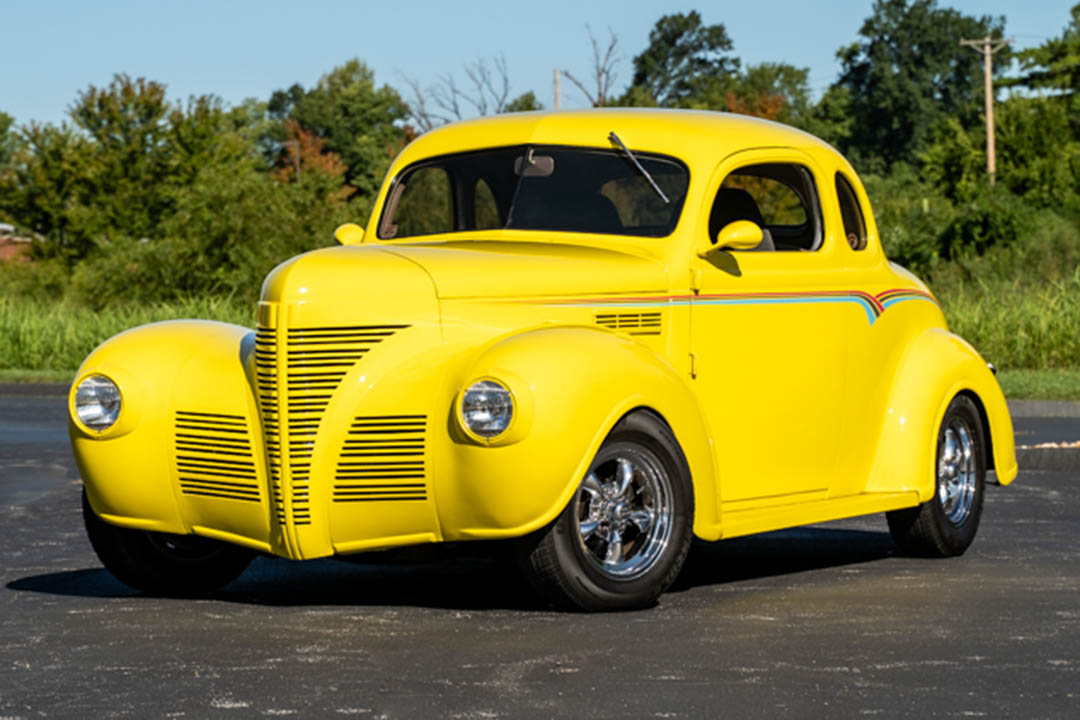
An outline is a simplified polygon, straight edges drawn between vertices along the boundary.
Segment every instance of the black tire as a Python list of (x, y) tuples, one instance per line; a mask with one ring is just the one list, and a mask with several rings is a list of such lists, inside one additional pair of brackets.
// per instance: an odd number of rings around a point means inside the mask
[(937, 434), (935, 469), (935, 492), (933, 498), (916, 507), (886, 513), (889, 529), (900, 551), (904, 554), (927, 557), (946, 557), (962, 555), (974, 540), (980, 520), (985, 490), (986, 458), (986, 445), (980, 413), (972, 399), (965, 395), (957, 395), (946, 410)]
[(691, 546), (694, 499), (689, 467), (670, 429), (657, 416), (645, 411), (636, 411), (623, 418), (608, 435), (571, 502), (551, 525), (519, 541), (519, 560), (530, 583), (558, 608), (589, 611), (623, 610), (651, 606), (676, 578)]
[(253, 551), (211, 539), (192, 535), (176, 535), (123, 528), (106, 523), (93, 512), (84, 489), (83, 496), (83, 516), (90, 543), (106, 569), (124, 584), (148, 594), (176, 597), (195, 597), (209, 594), (230, 582), (242, 573), (254, 557)]

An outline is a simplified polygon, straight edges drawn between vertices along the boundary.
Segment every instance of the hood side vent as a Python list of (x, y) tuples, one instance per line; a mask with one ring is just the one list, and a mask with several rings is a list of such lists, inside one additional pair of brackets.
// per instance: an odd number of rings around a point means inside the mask
[(182, 493), (186, 495), (255, 502), (261, 500), (247, 422), (243, 416), (187, 411), (176, 411), (174, 429), (176, 467)]
[(427, 500), (425, 449), (426, 415), (421, 415), (356, 416), (349, 428), (336, 470), (333, 497), (334, 502), (420, 501)]
[(594, 318), (596, 324), (618, 332), (626, 333), (633, 336), (652, 335), (660, 335), (661, 329), (661, 312), (646, 312), (644, 313), (597, 313)]

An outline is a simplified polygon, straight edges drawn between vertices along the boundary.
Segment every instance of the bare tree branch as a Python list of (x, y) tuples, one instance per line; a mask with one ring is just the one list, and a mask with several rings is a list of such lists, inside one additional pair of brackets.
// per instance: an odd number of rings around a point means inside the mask
[(592, 73), (595, 84), (595, 91), (590, 91), (581, 80), (576, 77), (568, 70), (561, 71), (585, 96), (593, 107), (600, 107), (605, 105), (609, 99), (611, 90), (617, 78), (614, 67), (621, 58), (616, 53), (618, 38), (612, 29), (608, 30), (610, 38), (606, 48), (602, 54), (600, 46), (588, 23), (586, 27), (590, 40), (593, 53), (593, 64)]
[(464, 73), (471, 87), (467, 91), (459, 88), (453, 75), (448, 73), (439, 77), (435, 85), (423, 89), (417, 80), (401, 76), (410, 89), (412, 100), (407, 102), (411, 115), (420, 130), (425, 132), (439, 125), (464, 118), (469, 107), (480, 116), (504, 112), (509, 101), (510, 85), (508, 66), (505, 56), (501, 54), (493, 59), (493, 69), (484, 58), (464, 66)]

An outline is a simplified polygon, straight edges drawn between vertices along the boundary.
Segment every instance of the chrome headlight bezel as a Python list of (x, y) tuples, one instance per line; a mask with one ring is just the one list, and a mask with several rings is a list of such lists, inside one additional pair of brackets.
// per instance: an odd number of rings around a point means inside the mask
[(97, 435), (107, 432), (117, 424), (123, 411), (124, 401), (120, 387), (113, 379), (101, 373), (93, 373), (82, 378), (73, 390), (71, 398), (71, 417), (87, 432)]

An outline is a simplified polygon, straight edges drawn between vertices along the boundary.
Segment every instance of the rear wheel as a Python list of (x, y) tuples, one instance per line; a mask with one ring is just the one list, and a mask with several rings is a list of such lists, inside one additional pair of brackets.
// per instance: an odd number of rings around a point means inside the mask
[(926, 556), (944, 557), (962, 555), (973, 541), (980, 521), (985, 486), (986, 448), (980, 415), (973, 401), (966, 395), (957, 395), (950, 404), (942, 420), (937, 439), (936, 472), (936, 491), (931, 499), (917, 507), (886, 513), (890, 531), (899, 548), (905, 553)]
[(169, 596), (198, 596), (211, 593), (238, 577), (254, 557), (254, 553), (247, 549), (195, 535), (177, 535), (117, 527), (105, 522), (94, 513), (84, 491), (83, 496), (83, 516), (89, 539), (95, 552), (107, 570), (126, 585), (149, 594)]
[(676, 577), (689, 551), (693, 513), (693, 492), (686, 460), (667, 426), (652, 414), (638, 411), (624, 418), (609, 434), (570, 503), (552, 525), (522, 541), (522, 562), (532, 584), (559, 607), (592, 611), (638, 608), (652, 604)]

